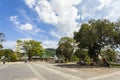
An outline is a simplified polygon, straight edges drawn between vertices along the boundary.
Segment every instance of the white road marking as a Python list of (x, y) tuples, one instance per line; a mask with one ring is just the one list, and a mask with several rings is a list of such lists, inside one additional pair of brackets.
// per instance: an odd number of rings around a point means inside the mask
[(29, 64), (27, 64), (27, 65), (35, 75), (38, 79), (34, 79), (37, 80), (46, 80), (42, 75)]
[(119, 74), (120, 74), (120, 71), (118, 71), (111, 73), (102, 75), (102, 76), (93, 77), (86, 80), (96, 80), (108, 77), (113, 76)]
[(47, 70), (61, 76), (69, 80), (84, 80), (82, 78), (68, 74), (54, 69), (46, 67), (46, 66), (41, 65), (33, 63), (33, 64), (37, 65), (37, 66)]

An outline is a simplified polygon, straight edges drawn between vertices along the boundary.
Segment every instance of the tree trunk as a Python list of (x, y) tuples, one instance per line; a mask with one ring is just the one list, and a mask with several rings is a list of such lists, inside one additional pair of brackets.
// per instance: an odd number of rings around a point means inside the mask
[(100, 53), (101, 47), (95, 45), (93, 46), (89, 46), (89, 52), (88, 50), (89, 55), (92, 60), (92, 62), (95, 62), (97, 64), (99, 64), (98, 60), (99, 62), (98, 56)]
[(28, 60), (31, 61), (31, 56), (30, 57), (29, 55)]

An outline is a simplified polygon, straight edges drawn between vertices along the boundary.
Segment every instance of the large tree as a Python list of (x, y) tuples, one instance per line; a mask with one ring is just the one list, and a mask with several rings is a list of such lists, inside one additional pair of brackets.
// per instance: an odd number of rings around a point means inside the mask
[(74, 33), (74, 38), (78, 43), (79, 41), (79, 47), (81, 48), (88, 49), (88, 52), (91, 59), (97, 63), (98, 59), (98, 55), (100, 54), (101, 48), (104, 48), (106, 46), (110, 46), (112, 47), (116, 45), (117, 44), (116, 40), (120, 41), (118, 40), (120, 40), (118, 36), (119, 35), (117, 31), (116, 31), (114, 27), (114, 23), (111, 22), (105, 19), (100, 19), (96, 20), (92, 19), (87, 23), (84, 23), (82, 24), (80, 29), (79, 31)]
[(19, 47), (19, 49), (24, 51), (24, 53), (26, 53), (28, 57), (28, 58), (30, 61), (32, 57), (35, 56), (41, 56), (41, 55), (44, 50), (42, 46), (41, 47), (41, 42), (40, 42), (33, 40), (26, 40), (28, 41), (23, 40), (25, 41), (19, 40), (16, 42), (20, 44)]
[(120, 38), (119, 40), (120, 36), (120, 18), (115, 22), (114, 29), (117, 33), (118, 31), (118, 36), (116, 36), (114, 37), (117, 43), (120, 44)]
[(13, 50), (9, 49), (3, 49), (2, 51), (1, 49), (2, 55), (0, 56), (4, 56), (4, 59), (2, 60), (11, 61), (16, 61), (17, 57)]
[(57, 53), (58, 57), (60, 56), (64, 56), (66, 62), (69, 61), (71, 61), (71, 58), (73, 54), (75, 44), (76, 44), (75, 40), (71, 38), (67, 37), (62, 37), (59, 42), (59, 45), (56, 51), (56, 55)]

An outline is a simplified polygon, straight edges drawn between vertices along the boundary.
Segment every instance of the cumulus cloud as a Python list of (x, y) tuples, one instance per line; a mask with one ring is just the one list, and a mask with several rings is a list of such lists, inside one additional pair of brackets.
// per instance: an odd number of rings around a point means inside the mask
[(26, 3), (31, 9), (35, 3), (35, 0), (26, 0)]
[(104, 8), (106, 6), (111, 4), (109, 3), (113, 0), (97, 0), (101, 3), (100, 4), (97, 8), (100, 10)]
[(113, 0), (85, 0), (87, 1), (82, 1), (80, 5), (78, 7), (79, 9), (78, 10), (81, 16), (81, 19), (84, 21), (82, 21), (83, 23), (86, 19), (86, 21), (92, 18), (97, 19), (105, 18), (110, 20), (113, 21), (117, 20), (120, 16), (120, 9), (119, 11), (120, 6), (119, 3), (120, 5), (120, 0), (115, 1)]
[(10, 19), (15, 25), (19, 25), (21, 23), (17, 20), (18, 16), (11, 16)]
[(27, 23), (25, 24), (20, 26), (20, 29), (23, 30), (33, 30), (33, 26), (31, 24)]
[(40, 19), (41, 20), (46, 23), (54, 25), (56, 27), (60, 33), (69, 34), (68, 36), (71, 36), (72, 35), (74, 31), (78, 29), (78, 22), (75, 20), (79, 19), (80, 16), (78, 14), (78, 9), (74, 6), (76, 6), (82, 1), (80, 0), (48, 0), (50, 1), (46, 0), (34, 0), (33, 2), (29, 2), (29, 0), (24, 0), (25, 2), (29, 7), (34, 9), (38, 15)]
[(22, 23), (18, 20), (18, 16), (10, 16), (10, 21), (14, 23), (12, 24), (16, 24), (15, 25), (18, 29), (18, 30), (27, 35), (34, 35), (40, 32), (46, 32), (42, 30), (37, 27), (35, 26), (37, 25), (34, 25), (28, 22), (24, 23)]

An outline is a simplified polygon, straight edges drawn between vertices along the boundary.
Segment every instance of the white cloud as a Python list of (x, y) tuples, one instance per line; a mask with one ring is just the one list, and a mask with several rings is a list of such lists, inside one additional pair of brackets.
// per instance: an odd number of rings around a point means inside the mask
[(101, 3), (100, 4), (97, 8), (100, 10), (104, 8), (106, 5), (110, 5), (112, 0), (97, 0)]
[(10, 20), (16, 25), (19, 25), (21, 23), (17, 20), (18, 16), (10, 16)]
[(76, 20), (79, 19), (80, 16), (78, 14), (78, 9), (74, 6), (76, 6), (82, 1), (80, 0), (48, 0), (50, 1), (46, 0), (34, 0), (34, 4), (30, 3), (32, 2), (28, 3), (28, 0), (25, 0), (25, 2), (31, 9), (31, 5), (32, 7), (36, 12), (41, 20), (46, 23), (54, 25), (57, 29), (58, 29), (59, 33), (66, 34), (64, 35), (69, 34), (68, 36), (72, 36), (74, 31), (78, 29), (78, 25), (77, 27), (78, 24)]
[(87, 0), (85, 1), (83, 0), (79, 6), (79, 9), (78, 10), (81, 15), (82, 22), (87, 21), (92, 18), (97, 19), (101, 19), (105, 18), (110, 20), (113, 21), (117, 20), (120, 16), (120, 9), (119, 11), (120, 7), (120, 0), (115, 0), (117, 1), (111, 0)]
[(27, 23), (25, 24), (20, 26), (20, 29), (23, 30), (33, 30), (33, 26), (29, 23)]
[(13, 25), (14, 23), (17, 29), (18, 27), (17, 31), (18, 31), (25, 34), (26, 35), (35, 35), (40, 32), (45, 33), (45, 31), (40, 29), (37, 27), (35, 26), (37, 25), (34, 25), (29, 22), (22, 24), (24, 23), (22, 23), (18, 20), (18, 16), (10, 16), (10, 21), (13, 22)]
[(49, 33), (54, 37), (58, 38), (59, 40), (61, 37), (62, 36), (58, 34), (58, 33), (53, 30), (52, 29)]
[(15, 49), (16, 43), (16, 41), (7, 41), (3, 43), (2, 43), (4, 48), (11, 49)]
[(18, 16), (10, 16), (10, 21), (14, 23), (15, 24), (17, 28), (24, 31), (33, 30), (33, 25), (29, 23), (23, 24), (19, 22), (21, 21), (18, 21)]
[[(13, 49), (15, 52), (16, 48), (16, 41), (5, 41), (7, 42), (3, 42), (2, 44), (5, 49)], [(30, 38), (26, 38), (22, 39), (18, 39), (20, 40), (24, 40), (28, 41), (29, 40), (33, 40)]]
[(119, 15), (120, 11), (119, 8), (120, 10), (120, 0), (115, 1), (113, 0), (107, 5), (105, 6), (109, 9), (107, 10), (108, 14), (106, 14), (106, 17), (104, 17), (113, 21), (116, 21), (116, 19), (120, 18), (120, 13)]
[(18, 40), (27, 41), (32, 40), (32, 38), (26, 38), (22, 39), (20, 39)]
[(45, 48), (57, 48), (59, 46), (57, 45), (58, 43), (57, 41), (47, 40), (46, 40), (42, 42), (42, 46)]
[(31, 9), (35, 3), (35, 0), (25, 0), (26, 3)]

